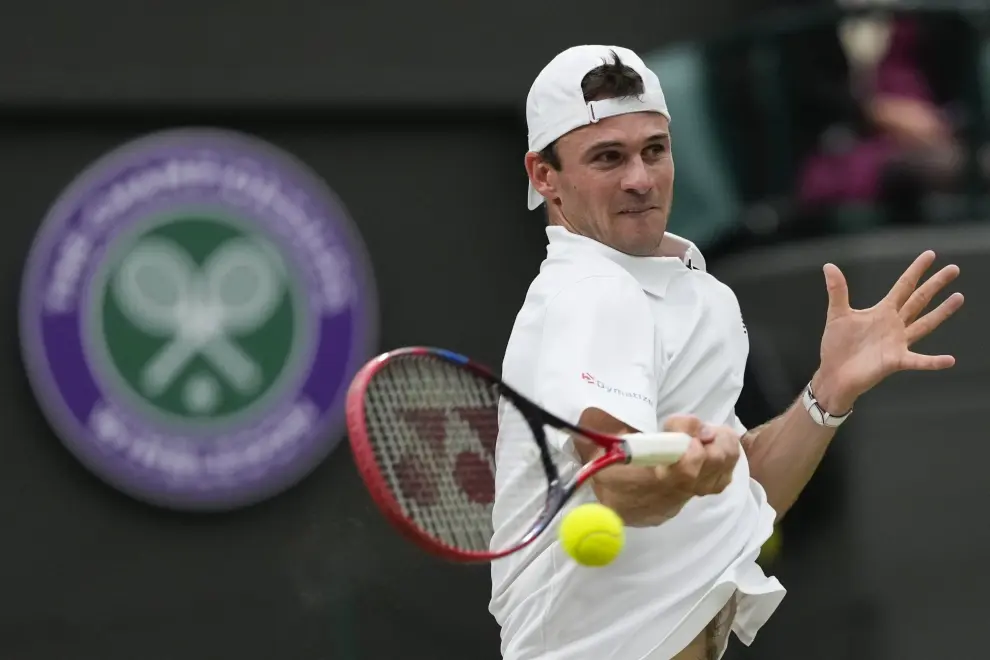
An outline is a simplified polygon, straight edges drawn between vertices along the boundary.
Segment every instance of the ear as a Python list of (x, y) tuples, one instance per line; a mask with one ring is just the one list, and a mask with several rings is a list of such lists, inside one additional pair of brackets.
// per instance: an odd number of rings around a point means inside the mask
[(553, 200), (558, 197), (556, 189), (557, 184), (556, 177), (556, 170), (543, 160), (539, 153), (530, 151), (525, 155), (525, 166), (530, 182), (535, 190), (549, 200)]

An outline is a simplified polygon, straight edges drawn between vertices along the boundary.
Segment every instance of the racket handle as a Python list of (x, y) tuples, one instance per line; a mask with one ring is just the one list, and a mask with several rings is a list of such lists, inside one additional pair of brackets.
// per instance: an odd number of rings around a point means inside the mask
[(628, 464), (646, 466), (669, 465), (676, 463), (686, 451), (691, 441), (691, 436), (685, 433), (675, 432), (659, 432), (657, 433), (639, 433), (620, 436), (624, 442), (624, 449), (630, 459)]

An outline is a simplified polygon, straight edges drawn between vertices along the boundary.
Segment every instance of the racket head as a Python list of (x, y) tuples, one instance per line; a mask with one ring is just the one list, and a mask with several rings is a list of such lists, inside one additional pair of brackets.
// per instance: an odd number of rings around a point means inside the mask
[[(347, 423), (354, 462), (372, 498), (389, 522), (406, 538), (432, 554), (457, 562), (486, 562), (502, 557), (526, 547), (544, 531), (576, 486), (563, 487), (547, 446), (543, 423), (553, 422), (550, 416), (507, 386), (488, 369), (457, 353), (430, 347), (408, 347), (387, 352), (369, 361), (353, 379), (347, 398)], [(513, 432), (528, 434), (542, 457), (547, 483), (541, 502), (529, 501), (524, 509), (533, 512), (531, 523), (510, 539), (493, 539), (492, 512), (495, 502), (495, 447), (499, 432), (499, 404), (504, 425), (511, 416)]]

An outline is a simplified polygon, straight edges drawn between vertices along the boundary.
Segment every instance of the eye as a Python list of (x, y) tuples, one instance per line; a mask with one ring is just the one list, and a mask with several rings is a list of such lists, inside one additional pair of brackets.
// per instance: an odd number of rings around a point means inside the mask
[(606, 164), (613, 164), (618, 162), (621, 160), (622, 156), (620, 152), (614, 150), (610, 150), (599, 153), (595, 157), (594, 161)]
[(665, 143), (659, 143), (649, 146), (648, 150), (651, 155), (658, 156), (665, 154), (668, 150), (668, 145)]

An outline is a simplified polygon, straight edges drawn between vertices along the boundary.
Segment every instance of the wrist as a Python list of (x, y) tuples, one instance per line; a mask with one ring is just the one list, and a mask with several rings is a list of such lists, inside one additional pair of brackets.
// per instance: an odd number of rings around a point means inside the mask
[(843, 416), (854, 407), (856, 397), (845, 392), (832, 377), (818, 369), (811, 380), (811, 389), (815, 398), (823, 410), (833, 416)]

